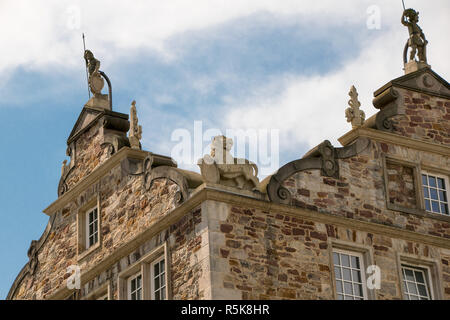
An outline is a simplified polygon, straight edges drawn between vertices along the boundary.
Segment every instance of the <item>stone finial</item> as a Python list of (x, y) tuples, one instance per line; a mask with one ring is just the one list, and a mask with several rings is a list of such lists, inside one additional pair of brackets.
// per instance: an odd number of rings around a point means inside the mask
[(210, 155), (206, 155), (198, 161), (198, 162), (204, 182), (219, 184), (231, 187), (248, 190), (257, 190), (259, 187), (259, 179), (257, 178), (258, 170), (256, 164), (246, 159), (242, 159), (234, 158), (230, 152), (233, 145), (233, 140), (224, 136), (217, 136), (212, 139)]
[(347, 122), (351, 122), (353, 128), (356, 128), (362, 126), (365, 120), (365, 115), (364, 111), (360, 110), (361, 103), (359, 102), (358, 98), (358, 94), (356, 89), (354, 85), (351, 86), (349, 94), (350, 98), (349, 102), (348, 103), (350, 107), (346, 109), (345, 114), (347, 121)]
[[(417, 12), (412, 8), (404, 10), (401, 20), (401, 23), (408, 28), (409, 34), (409, 38), (405, 46), (404, 50), (403, 57), (405, 68), (405, 73), (407, 74), (429, 66), (427, 63), (426, 47), (428, 43), (424, 34), (422, 30), (418, 25), (419, 17), (419, 12)], [(407, 56), (408, 48), (411, 49), (409, 57), (409, 62)], [(416, 59), (415, 59), (417, 55), (418, 61)]]
[(141, 150), (141, 145), (140, 140), (142, 137), (142, 126), (138, 124), (137, 110), (135, 104), (136, 106), (136, 101), (133, 100), (131, 104), (130, 111), (130, 122), (129, 139), (131, 147), (132, 148)]

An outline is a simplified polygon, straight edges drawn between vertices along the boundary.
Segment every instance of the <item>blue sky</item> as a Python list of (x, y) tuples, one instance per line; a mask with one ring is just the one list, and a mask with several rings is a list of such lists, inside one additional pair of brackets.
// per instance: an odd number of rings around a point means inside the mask
[[(390, 0), (376, 1), (280, 1), (197, 1), (195, 5), (179, 0), (166, 1), (166, 5), (156, 1), (136, 1), (132, 7), (125, 1), (108, 2), (101, 0), (86, 5), (78, 1), (43, 1), (39, 4), (12, 0), (0, 4), (0, 20), (10, 27), (0, 30), (0, 36), (4, 39), (0, 64), (0, 111), (2, 118), (0, 129), (0, 191), (0, 298), (4, 298), (17, 274), (27, 261), (26, 252), (31, 241), (40, 237), (48, 221), (42, 210), (55, 200), (62, 161), (65, 157), (66, 140), (87, 98), (87, 89), (82, 51), (81, 32), (87, 32), (87, 46), (102, 63), (101, 68), (110, 77), (113, 87), (114, 111), (128, 113), (131, 100), (137, 100), (138, 115), (143, 128), (143, 145), (146, 150), (169, 155), (174, 145), (170, 135), (177, 127), (192, 130), (194, 120), (202, 120), (205, 128), (280, 129), (280, 166), (301, 156), (312, 147), (327, 139), (338, 145), (337, 138), (351, 128), (344, 116), (350, 86), (354, 83), (359, 91), (363, 109), (369, 117), (375, 110), (371, 104), (372, 93), (391, 79), (402, 75), (402, 49), (408, 36), (406, 29), (400, 24), (401, 4)], [(448, 1), (407, 1), (406, 5), (420, 10), (421, 25), (429, 40), (429, 62), (437, 73), (448, 80), (449, 70), (447, 36), (438, 30), (449, 29), (447, 16), (450, 8)], [(380, 13), (380, 29), (367, 28), (368, 10), (374, 4)], [(195, 169), (195, 165), (182, 165), (186, 168)]]

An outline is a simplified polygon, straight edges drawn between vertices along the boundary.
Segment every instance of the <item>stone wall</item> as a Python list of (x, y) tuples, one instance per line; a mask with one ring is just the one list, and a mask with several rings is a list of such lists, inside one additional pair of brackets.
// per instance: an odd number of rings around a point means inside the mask
[(75, 156), (74, 166), (65, 181), (69, 190), (72, 187), (89, 174), (109, 157), (107, 145), (102, 146), (103, 140), (103, 127), (101, 121), (96, 121), (98, 122), (85, 132), (76, 140), (74, 152)]
[[(162, 178), (155, 180), (147, 192), (143, 187), (142, 176), (129, 176), (123, 172), (119, 164), (99, 181), (80, 194), (57, 213), (54, 224), (47, 241), (41, 249), (38, 256), (39, 264), (35, 275), (26, 279), (15, 297), (21, 299), (45, 299), (55, 292), (64, 284), (64, 280), (69, 276), (66, 272), (67, 267), (71, 265), (79, 265), (82, 270), (87, 270), (104, 260), (107, 256), (139, 234), (175, 208), (176, 194), (180, 189), (177, 185), (168, 179)], [(101, 236), (99, 246), (78, 262), (77, 215), (80, 209), (90, 202), (95, 201), (100, 198)]]
[[(420, 162), (431, 167), (440, 168), (450, 168), (450, 158), (442, 156), (415, 150), (404, 147), (372, 141), (369, 147), (363, 153), (351, 158), (339, 160), (340, 175), (339, 179), (323, 177), (319, 170), (308, 170), (297, 173), (284, 181), (283, 186), (289, 190), (293, 198), (293, 205), (299, 207), (321, 212), (325, 212), (340, 216), (398, 227), (404, 229), (421, 233), (433, 235), (450, 239), (450, 223), (421, 216), (387, 209), (387, 198), (384, 180), (383, 155), (407, 161)], [(391, 181), (389, 185), (394, 195), (404, 194), (399, 201), (413, 203), (411, 190), (405, 194), (404, 188), (410, 189), (410, 182), (395, 185)]]
[(140, 262), (145, 255), (167, 242), (170, 262), (168, 263), (171, 289), (170, 297), (173, 299), (203, 299), (208, 296), (209, 285), (205, 279), (208, 279), (207, 272), (209, 263), (208, 256), (202, 256), (202, 254), (208, 246), (208, 242), (207, 231), (202, 224), (202, 214), (200, 208), (198, 208), (185, 215), (182, 219), (165, 230), (156, 235), (129, 254), (123, 257), (103, 271), (97, 276), (82, 287), (80, 297), (82, 299), (93, 293), (104, 285), (110, 283), (113, 299), (118, 299), (118, 284), (119, 274), (133, 265)]
[(419, 139), (439, 144), (450, 145), (450, 101), (445, 99), (403, 89), (398, 89), (403, 97), (404, 107), (404, 114), (393, 117), (394, 125), (394, 132), (410, 138)]
[(333, 247), (340, 248), (343, 242), (350, 247), (366, 248), (369, 261), (381, 268), (381, 289), (371, 293), (375, 299), (402, 299), (399, 271), (403, 256), (435, 260), (438, 268), (443, 271), (442, 276), (445, 298), (450, 300), (449, 251), (426, 245), (386, 236), (318, 222), (290, 214), (283, 214), (245, 207), (221, 204), (227, 209), (227, 215), (223, 215), (216, 225), (211, 227), (212, 237), (218, 241), (213, 244), (212, 253), (213, 279), (217, 295), (237, 299), (335, 299), (334, 286), (332, 275), (333, 264), (331, 254)]

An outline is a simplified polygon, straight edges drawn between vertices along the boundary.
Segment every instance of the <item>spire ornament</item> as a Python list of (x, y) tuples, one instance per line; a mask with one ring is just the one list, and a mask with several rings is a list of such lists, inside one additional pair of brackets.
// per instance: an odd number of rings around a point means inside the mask
[(358, 99), (358, 94), (356, 89), (354, 85), (351, 86), (349, 94), (350, 98), (351, 99), (347, 102), (350, 107), (346, 109), (345, 114), (347, 121), (347, 122), (351, 122), (353, 130), (354, 129), (361, 126), (362, 126), (365, 120), (365, 115), (364, 111), (360, 110), (361, 103)]
[(131, 104), (130, 111), (130, 122), (129, 139), (131, 148), (141, 150), (141, 145), (140, 140), (142, 137), (142, 126), (138, 124), (138, 121), (136, 105), (136, 101), (133, 100)]

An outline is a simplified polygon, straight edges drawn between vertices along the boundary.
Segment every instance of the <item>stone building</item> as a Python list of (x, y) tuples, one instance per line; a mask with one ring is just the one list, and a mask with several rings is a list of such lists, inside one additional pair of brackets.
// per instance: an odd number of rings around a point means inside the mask
[[(84, 107), (67, 141), (70, 163), (63, 163), (57, 199), (43, 211), (49, 216), (48, 225), (40, 239), (32, 242), (28, 253), (29, 261), (19, 273), (10, 290), (7, 299), (450, 299), (450, 217), (449, 213), (450, 141), (450, 85), (430, 68), (423, 53), (425, 45), (409, 40), (405, 48), (405, 75), (390, 81), (374, 92), (373, 106), (380, 111), (367, 120), (360, 109), (355, 87), (350, 90), (351, 101), (345, 116), (354, 128), (339, 139), (343, 147), (334, 147), (326, 140), (302, 157), (287, 164), (261, 182), (256, 177), (256, 166), (248, 161), (238, 161), (229, 154), (232, 141), (217, 136), (212, 143), (212, 153), (199, 160), (201, 174), (180, 169), (172, 158), (143, 150), (139, 142), (141, 131), (133, 102), (130, 116), (112, 111), (111, 90), (107, 96), (101, 93), (106, 76), (99, 68), (99, 63), (90, 52), (86, 54), (92, 97)], [(406, 59), (407, 48), (423, 50), (419, 60)], [(405, 11), (405, 24), (412, 14)], [(80, 287), (76, 285), (79, 273)]]

